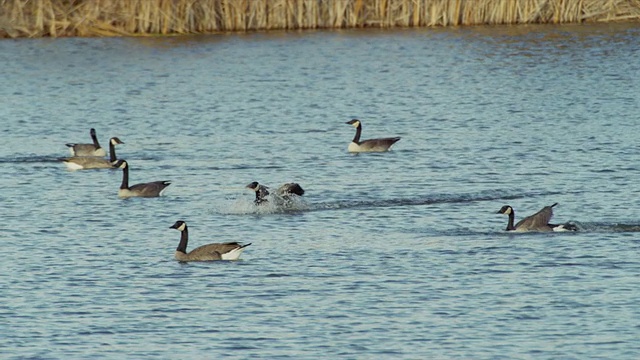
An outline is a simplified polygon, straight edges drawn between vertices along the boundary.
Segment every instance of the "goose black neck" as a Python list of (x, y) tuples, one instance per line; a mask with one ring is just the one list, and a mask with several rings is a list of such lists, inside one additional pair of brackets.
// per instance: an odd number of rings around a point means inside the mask
[(186, 250), (188, 242), (188, 229), (185, 224), (185, 227), (183, 231), (181, 231), (181, 238), (178, 246), (175, 251), (181, 252), (186, 254)]
[(514, 224), (515, 212), (512, 208), (511, 210), (508, 216), (509, 216), (508, 225), (506, 229), (508, 231), (515, 230)]
[(129, 171), (129, 170), (128, 166), (127, 166), (123, 168), (123, 179), (121, 184), (120, 189), (128, 189)]
[(359, 143), (360, 138), (362, 129), (361, 123), (358, 123), (358, 126), (356, 128), (356, 133), (352, 141), (355, 143)]
[(110, 162), (114, 162), (118, 160), (117, 159), (115, 151), (115, 146), (114, 144), (110, 142), (109, 146), (110, 154)]
[(96, 149), (102, 148), (101, 147), (99, 143), (96, 135), (94, 134), (96, 133), (91, 133), (91, 137), (95, 148)]

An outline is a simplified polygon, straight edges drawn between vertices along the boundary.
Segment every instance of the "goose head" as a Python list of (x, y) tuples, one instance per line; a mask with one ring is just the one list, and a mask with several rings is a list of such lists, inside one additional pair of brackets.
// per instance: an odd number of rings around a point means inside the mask
[(247, 185), (246, 188), (248, 188), (256, 192), (266, 192), (266, 194), (270, 193), (268, 191), (269, 187), (263, 185), (258, 183), (259, 182), (255, 181)]
[(507, 205), (505, 205), (498, 211), (496, 212), (502, 214), (509, 215), (513, 213), (513, 209), (511, 206)]
[(259, 182), (254, 181), (247, 185), (246, 188), (248, 188), (252, 190), (261, 196), (265, 196), (269, 194), (268, 187), (265, 186), (258, 183)]
[(254, 191), (258, 191), (259, 187), (260, 186), (258, 182), (254, 181), (247, 185), (246, 188), (252, 189)]
[(114, 164), (115, 169), (116, 168), (125, 169), (128, 167), (128, 164), (126, 160), (120, 159), (121, 160), (117, 160)]
[(110, 139), (110, 143), (115, 146), (116, 145), (120, 144), (124, 144), (124, 142), (123, 142), (117, 137), (113, 137)]
[(179, 220), (170, 227), (172, 229), (176, 229), (182, 232), (183, 231), (185, 230), (187, 226), (185, 222), (181, 220)]
[(354, 126), (352, 127), (358, 128), (361, 124), (360, 120), (357, 119), (353, 119), (345, 123)]

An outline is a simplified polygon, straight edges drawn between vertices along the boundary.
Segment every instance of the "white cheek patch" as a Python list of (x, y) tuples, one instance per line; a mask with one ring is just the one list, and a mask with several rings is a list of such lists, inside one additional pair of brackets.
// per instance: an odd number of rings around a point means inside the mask
[(359, 126), (360, 126), (360, 122), (358, 121), (355, 122), (351, 125), (356, 128)]
[(178, 228), (178, 230), (183, 231), (184, 231), (186, 227), (186, 223), (182, 223)]
[(512, 208), (510, 207), (508, 207), (504, 213), (504, 214), (509, 215), (512, 213)]

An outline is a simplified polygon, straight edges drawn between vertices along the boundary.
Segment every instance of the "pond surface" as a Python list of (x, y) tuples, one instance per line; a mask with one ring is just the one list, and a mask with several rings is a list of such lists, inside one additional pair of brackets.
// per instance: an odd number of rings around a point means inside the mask
[[(531, 359), (640, 358), (640, 180), (640, 24), (494, 27), (394, 30), (282, 32), (171, 38), (84, 38), (0, 40), (0, 111), (2, 142), (0, 149), (0, 243), (5, 256), (0, 265), (0, 349), (3, 359), (120, 359), (124, 358), (353, 359)], [(104, 148), (113, 135), (123, 140), (116, 154), (129, 162), (132, 183), (169, 179), (173, 182), (161, 199), (118, 199), (121, 170), (68, 171), (58, 159), (69, 154), (65, 143), (89, 142), (89, 128), (94, 127)], [(180, 234), (169, 227), (179, 218), (190, 224), (190, 249), (209, 242), (252, 242), (237, 262), (179, 263), (173, 258)], [(506, 234), (507, 217), (495, 213), (506, 203), (514, 207), (517, 220), (557, 201), (553, 222), (575, 221), (580, 232)], [(254, 180), (273, 188), (294, 180), (307, 191), (292, 209), (253, 205), (253, 193), (244, 187)], [(352, 155), (346, 149), (356, 130), (344, 123), (356, 117), (363, 122), (363, 138), (402, 136), (391, 152)]]

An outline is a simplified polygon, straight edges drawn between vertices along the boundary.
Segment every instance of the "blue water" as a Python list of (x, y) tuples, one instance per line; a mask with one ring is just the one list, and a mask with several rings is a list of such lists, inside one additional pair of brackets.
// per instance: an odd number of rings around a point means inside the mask
[[(353, 359), (640, 359), (640, 144), (640, 24), (601, 24), (597, 25), (487, 27), (404, 30), (285, 32), (164, 38), (0, 40), (0, 135), (0, 242), (4, 256), (0, 264), (0, 356), (4, 359), (120, 359), (124, 358)], [(103, 147), (113, 135), (126, 142), (116, 150), (131, 165), (131, 182), (172, 180), (164, 198), (123, 200), (116, 197), (122, 174), (118, 170), (69, 171), (56, 159), (68, 155), (65, 142), (89, 142), (89, 127), (95, 127)], [(238, 262), (178, 263), (173, 257), (180, 233), (168, 228), (179, 218), (190, 224), (190, 248), (212, 242), (252, 242)], [(515, 208), (517, 220), (557, 201), (554, 222), (574, 221), (582, 230), (576, 233), (505, 234), (506, 217), (495, 212), (507, 203)], [(272, 187), (291, 181), (299, 182), (307, 192), (294, 209), (256, 208), (246, 185), (254, 180)], [(355, 130), (344, 122), (357, 117), (363, 121), (363, 138), (401, 136), (391, 153), (351, 155), (346, 150)]]

